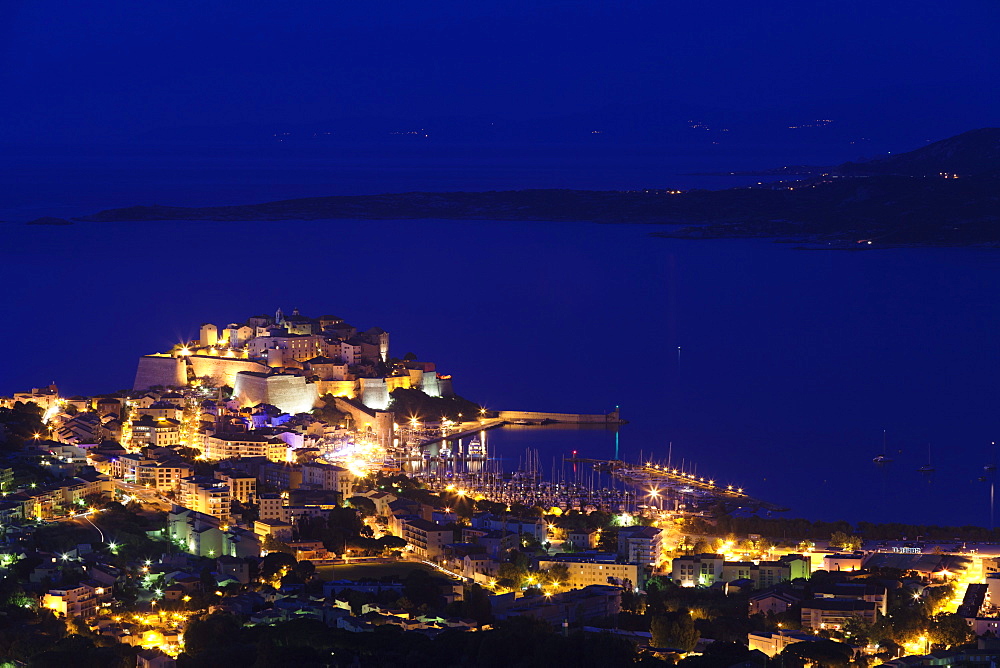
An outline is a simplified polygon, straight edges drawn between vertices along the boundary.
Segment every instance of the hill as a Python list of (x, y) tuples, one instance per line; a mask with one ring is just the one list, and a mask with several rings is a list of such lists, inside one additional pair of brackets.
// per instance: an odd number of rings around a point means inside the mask
[(864, 163), (849, 163), (812, 178), (716, 191), (696, 190), (683, 192), (658, 190), (622, 191), (531, 190), (496, 192), (407, 193), (364, 196), (341, 196), (297, 199), (249, 205), (193, 208), (158, 206), (143, 206), (109, 210), (79, 219), (92, 222), (170, 220), (234, 221), (264, 220), (361, 219), (415, 219), (577, 221), (688, 225), (680, 230), (656, 234), (692, 238), (757, 236), (790, 238), (836, 244), (876, 241), (883, 244), (1000, 244), (1000, 129), (990, 128), (968, 132), (906, 153)]
[(918, 177), (945, 174), (955, 174), (962, 176), (983, 175), (1000, 170), (1000, 128), (981, 128), (939, 141), (909, 152), (860, 163), (848, 162), (833, 169), (836, 173), (844, 175), (904, 175)]

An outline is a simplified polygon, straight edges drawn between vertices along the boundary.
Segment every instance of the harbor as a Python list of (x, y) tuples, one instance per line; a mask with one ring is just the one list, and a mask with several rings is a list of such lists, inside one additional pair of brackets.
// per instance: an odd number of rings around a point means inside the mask
[[(622, 513), (633, 515), (655, 515), (663, 512), (696, 513), (712, 508), (728, 511), (781, 512), (786, 508), (751, 496), (736, 482), (718, 482), (713, 478), (696, 475), (697, 466), (686, 461), (679, 467), (652, 462), (630, 463), (620, 459), (603, 459), (579, 456), (576, 449), (555, 453), (550, 436), (561, 432), (570, 444), (581, 432), (551, 424), (547, 428), (540, 423), (525, 425), (496, 417), (471, 428), (445, 424), (429, 427), (415, 421), (399, 430), (396, 445), (383, 470), (402, 472), (420, 481), (430, 490), (512, 505), (516, 504), (568, 511)], [(494, 435), (508, 435), (511, 429), (540, 444), (517, 450), (496, 447)], [(609, 425), (606, 429), (591, 425), (600, 431), (615, 431), (617, 456), (617, 425)]]

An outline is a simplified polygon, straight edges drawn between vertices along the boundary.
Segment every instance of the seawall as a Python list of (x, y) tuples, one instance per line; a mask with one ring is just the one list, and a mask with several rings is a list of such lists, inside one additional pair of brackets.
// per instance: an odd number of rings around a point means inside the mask
[(523, 411), (498, 411), (498, 418), (508, 421), (525, 420), (533, 422), (556, 422), (582, 424), (623, 424), (618, 411), (607, 414), (576, 414)]

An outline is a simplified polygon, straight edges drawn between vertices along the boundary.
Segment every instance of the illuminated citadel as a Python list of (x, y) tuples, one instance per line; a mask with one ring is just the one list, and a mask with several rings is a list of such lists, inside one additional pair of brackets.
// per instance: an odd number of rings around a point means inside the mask
[(270, 404), (290, 414), (308, 412), (318, 405), (323, 395), (355, 400), (372, 411), (383, 411), (388, 408), (391, 392), (397, 388), (418, 389), (430, 396), (452, 396), (451, 377), (437, 375), (434, 363), (391, 360), (389, 356), (389, 333), (377, 327), (361, 332), (336, 316), (312, 318), (301, 315), (297, 309), (287, 316), (279, 308), (274, 316), (256, 315), (241, 323), (232, 323), (221, 329), (210, 322), (201, 326), (198, 340), (179, 344), (168, 352), (140, 357), (133, 388), (141, 391), (156, 387), (183, 387), (195, 385), (226, 386), (233, 388), (233, 398), (243, 406)]

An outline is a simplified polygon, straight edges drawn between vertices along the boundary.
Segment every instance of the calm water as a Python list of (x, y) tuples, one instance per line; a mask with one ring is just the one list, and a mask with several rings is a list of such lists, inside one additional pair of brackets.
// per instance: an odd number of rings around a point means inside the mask
[[(380, 325), (391, 332), (394, 355), (413, 351), (455, 377), (456, 391), (491, 408), (604, 413), (619, 404), (628, 423), (618, 435), (622, 457), (665, 456), (671, 441), (675, 460), (697, 461), (698, 473), (743, 486), (752, 494), (793, 508), (792, 514), (818, 518), (963, 524), (988, 524), (988, 485), (978, 481), (997, 435), (1000, 254), (973, 250), (938, 249), (873, 252), (805, 252), (764, 241), (685, 242), (650, 238), (648, 226), (434, 221), (314, 221), (310, 222), (83, 224), (67, 227), (0, 226), (0, 273), (7, 324), (0, 338), (8, 359), (0, 372), (0, 395), (56, 381), (66, 393), (95, 393), (131, 386), (137, 357), (195, 335), (200, 322), (234, 322), (256, 312), (300, 308), (305, 314), (335, 313), (362, 327)], [(197, 165), (175, 177), (156, 169), (129, 171), (121, 160), (86, 177), (79, 164), (62, 170), (54, 159), (35, 156), (23, 175), (7, 161), (3, 217), (19, 221), (28, 211), (60, 215), (140, 202), (201, 203), (224, 172), (218, 165), (201, 171), (206, 186), (197, 194)], [(491, 434), (491, 444), (513, 462), (528, 447), (538, 448), (543, 465), (577, 448), (582, 456), (614, 457), (615, 433), (598, 430), (505, 430)], [(560, 182), (580, 186), (601, 176), (570, 169), (468, 169), (453, 165), (442, 189), (491, 182), (513, 188), (542, 173), (540, 187)], [(233, 201), (334, 191), (306, 164), (283, 185), (253, 187), (275, 175), (268, 170), (245, 177), (227, 171)], [(340, 192), (429, 188), (412, 161), (395, 173), (373, 160)], [(873, 463), (885, 428), (894, 463), (880, 471)], [(916, 472), (929, 458), (937, 471), (929, 480)], [(376, 189), (380, 170), (390, 185)]]

